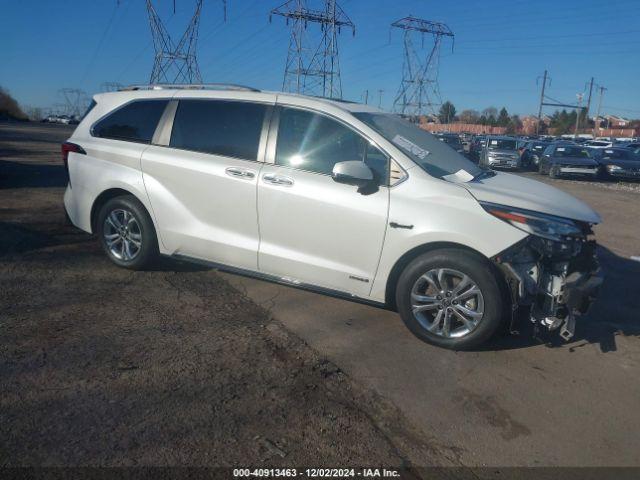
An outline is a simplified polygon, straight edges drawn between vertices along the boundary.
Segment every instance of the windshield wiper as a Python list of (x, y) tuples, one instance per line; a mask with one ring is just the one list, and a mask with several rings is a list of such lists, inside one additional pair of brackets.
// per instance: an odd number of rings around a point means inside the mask
[(473, 178), (472, 181), (476, 180), (480, 180), (486, 178), (490, 178), (496, 175), (496, 172), (490, 169), (482, 169), (482, 171)]

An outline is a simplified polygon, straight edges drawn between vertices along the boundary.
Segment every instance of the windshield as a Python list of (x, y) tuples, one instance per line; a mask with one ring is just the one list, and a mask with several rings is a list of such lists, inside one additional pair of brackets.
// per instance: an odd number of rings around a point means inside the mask
[(368, 125), (401, 150), (430, 175), (440, 178), (463, 171), (475, 178), (484, 171), (429, 133), (396, 115), (379, 113), (363, 112), (358, 112), (353, 115)]
[(602, 157), (604, 159), (621, 159), (636, 160), (638, 159), (634, 152), (630, 150), (625, 150), (622, 149), (618, 150), (605, 150)]
[(437, 138), (441, 139), (440, 140), (454, 147), (460, 147), (463, 145), (462, 144), (459, 138), (454, 136), (442, 136)]
[(508, 139), (490, 139), (488, 143), (488, 149), (509, 150), (516, 150), (517, 143), (516, 140)]
[(591, 157), (587, 148), (576, 146), (564, 146), (562, 147), (557, 147), (554, 156), (559, 157), (568, 157), (589, 158)]

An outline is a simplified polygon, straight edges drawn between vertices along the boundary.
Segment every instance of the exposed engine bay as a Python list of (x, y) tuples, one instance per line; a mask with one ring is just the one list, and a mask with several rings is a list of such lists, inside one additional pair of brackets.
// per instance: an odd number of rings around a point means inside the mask
[(506, 277), (512, 300), (513, 310), (512, 324), (517, 309), (526, 309), (532, 322), (551, 331), (559, 331), (560, 336), (567, 342), (574, 336), (576, 316), (586, 313), (596, 296), (603, 279), (598, 264), (596, 254), (596, 244), (589, 224), (581, 224), (581, 235), (566, 236), (560, 241), (552, 240), (532, 235), (496, 256), (494, 260)]

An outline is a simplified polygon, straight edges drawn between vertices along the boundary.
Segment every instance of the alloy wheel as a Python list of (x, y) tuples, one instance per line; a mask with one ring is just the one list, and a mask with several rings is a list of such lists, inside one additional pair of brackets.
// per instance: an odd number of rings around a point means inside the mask
[(125, 209), (119, 208), (111, 211), (105, 218), (103, 228), (103, 237), (106, 245), (110, 253), (117, 259), (123, 261), (130, 261), (136, 258), (140, 253), (142, 246), (142, 233), (138, 222), (133, 214), (129, 211)]
[(427, 271), (415, 281), (411, 293), (411, 307), (414, 316), (421, 326), (431, 333), (446, 338), (458, 338), (467, 335), (477, 327), (484, 315), (484, 298), (482, 292), (475, 282), (466, 274), (457, 270), (445, 268), (440, 268)]

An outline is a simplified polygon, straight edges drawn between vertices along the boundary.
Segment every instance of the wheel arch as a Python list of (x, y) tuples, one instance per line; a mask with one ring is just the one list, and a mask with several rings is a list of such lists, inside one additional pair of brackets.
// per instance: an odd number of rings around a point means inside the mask
[(398, 280), (402, 272), (410, 262), (419, 256), (429, 252), (444, 248), (453, 249), (457, 249), (469, 252), (478, 256), (488, 261), (494, 268), (494, 272), (501, 283), (505, 282), (504, 277), (498, 270), (490, 259), (478, 251), (468, 246), (459, 243), (451, 242), (431, 242), (416, 246), (405, 253), (396, 261), (392, 268), (388, 277), (385, 289), (385, 303), (388, 308), (395, 311), (397, 309), (395, 292)]
[(101, 208), (111, 199), (121, 196), (133, 196), (145, 209), (149, 213), (143, 202), (133, 193), (122, 188), (109, 188), (98, 195), (92, 205), (90, 215), (91, 229), (92, 233), (96, 234), (97, 220), (98, 214)]

